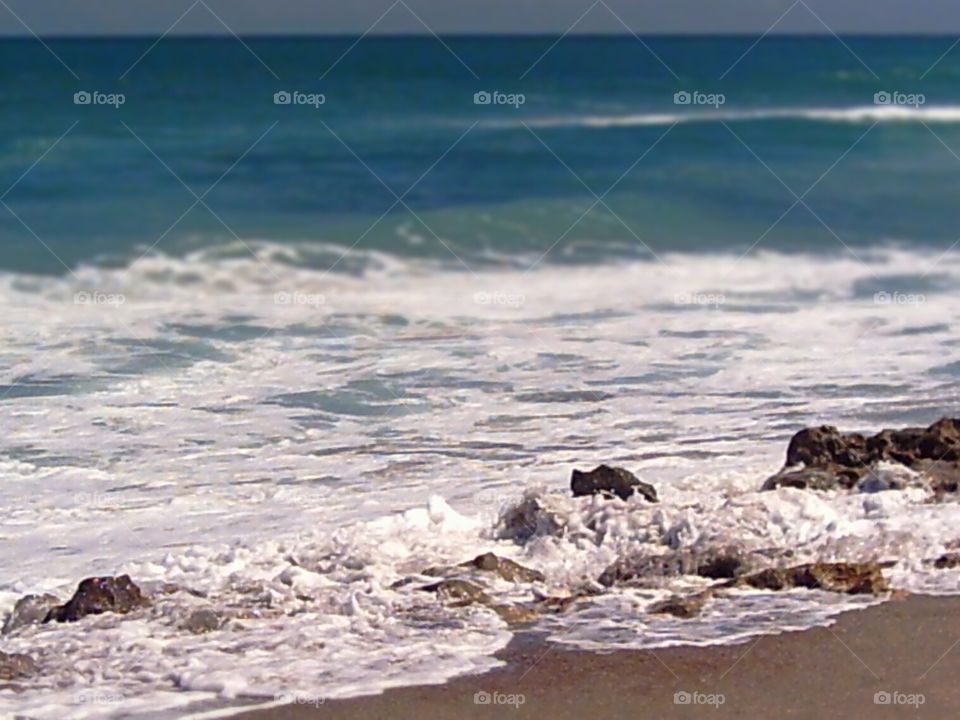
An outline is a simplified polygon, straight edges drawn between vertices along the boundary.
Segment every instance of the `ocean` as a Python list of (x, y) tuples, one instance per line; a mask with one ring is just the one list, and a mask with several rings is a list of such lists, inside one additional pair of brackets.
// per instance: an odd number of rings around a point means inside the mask
[[(348, 697), (490, 669), (513, 630), (486, 609), (446, 607), (398, 580), (490, 550), (545, 572), (544, 594), (568, 595), (624, 554), (732, 545), (795, 560), (889, 559), (893, 586), (923, 592), (960, 593), (960, 571), (932, 571), (925, 562), (960, 540), (957, 503), (929, 503), (920, 488), (872, 494), (757, 490), (781, 466), (788, 437), (806, 425), (826, 423), (857, 430), (927, 423), (956, 412), (960, 362), (956, 188), (960, 179), (960, 52), (947, 37), (370, 37), (0, 40), (0, 504), (0, 612), (28, 592), (68, 596), (82, 577), (126, 572), (159, 599), (143, 617), (102, 615), (74, 625), (26, 627), (2, 638), (0, 649), (39, 656), (45, 672), (23, 691), (0, 690), (0, 711), (34, 718), (198, 715), (235, 704)], [(695, 621), (647, 615), (648, 605), (693, 580), (661, 589), (613, 588), (590, 600), (588, 610), (544, 619), (538, 625), (560, 644), (601, 650), (719, 643), (824, 623), (863, 599), (807, 591), (735, 594)], [(626, 466), (659, 490), (658, 504), (569, 498), (569, 471), (602, 463)], [(538, 498), (543, 520), (530, 538), (506, 537), (499, 517), (523, 498)], [(213, 608), (236, 623), (203, 636), (184, 631), (181, 621), (197, 608)], [(489, 590), (504, 601), (525, 599), (529, 589), (504, 583)], [(193, 592), (163, 595), (170, 583)]]

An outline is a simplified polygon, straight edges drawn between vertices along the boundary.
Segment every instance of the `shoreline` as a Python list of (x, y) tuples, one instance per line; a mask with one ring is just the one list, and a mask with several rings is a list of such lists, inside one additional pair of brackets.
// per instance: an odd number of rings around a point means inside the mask
[(831, 626), (752, 638), (743, 643), (703, 647), (683, 646), (652, 650), (625, 650), (602, 653), (561, 648), (533, 632), (521, 633), (499, 656), (507, 665), (483, 674), (460, 677), (441, 685), (424, 685), (390, 689), (379, 695), (329, 701), (317, 705), (295, 704), (237, 713), (234, 720), (311, 720), (318, 718), (369, 720), (408, 718), (531, 718), (556, 720), (664, 718), (741, 718), (745, 717), (834, 718), (954, 717), (960, 710), (960, 684), (953, 679), (960, 664), (960, 596), (895, 595), (886, 603), (841, 614)]

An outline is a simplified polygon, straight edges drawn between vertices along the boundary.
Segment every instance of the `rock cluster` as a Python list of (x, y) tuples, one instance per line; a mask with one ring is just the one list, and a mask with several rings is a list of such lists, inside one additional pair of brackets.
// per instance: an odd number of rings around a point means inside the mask
[[(844, 433), (832, 426), (822, 426), (801, 430), (790, 441), (784, 468), (765, 482), (762, 489), (771, 490), (781, 487), (820, 490), (849, 489), (872, 481), (879, 463), (897, 463), (921, 475), (937, 494), (957, 492), (960, 487), (960, 419), (944, 418), (926, 428), (908, 428), (900, 430), (885, 430), (871, 437), (858, 433)], [(898, 489), (895, 483), (890, 489)]]

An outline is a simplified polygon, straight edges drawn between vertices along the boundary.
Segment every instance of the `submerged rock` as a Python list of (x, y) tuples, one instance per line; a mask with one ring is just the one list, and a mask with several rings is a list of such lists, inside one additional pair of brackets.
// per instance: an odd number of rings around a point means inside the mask
[(693, 575), (713, 579), (729, 579), (734, 578), (748, 571), (748, 561), (735, 550), (699, 551), (681, 550), (669, 553), (656, 555), (637, 555), (620, 558), (605, 569), (598, 579), (599, 584), (608, 587), (622, 583), (659, 585), (666, 578), (688, 575)]
[(932, 563), (936, 569), (952, 569), (960, 566), (960, 553), (954, 552), (943, 554)]
[(560, 525), (552, 514), (546, 511), (534, 497), (525, 497), (521, 502), (506, 509), (499, 519), (497, 526), (497, 537), (501, 539), (508, 539), (523, 543), (538, 535), (556, 535), (560, 529)]
[(714, 594), (712, 590), (707, 590), (702, 592), (687, 596), (681, 596), (675, 595), (665, 600), (654, 603), (647, 611), (652, 614), (669, 614), (682, 619), (688, 619), (699, 615), (707, 602)]
[(472, 560), (461, 564), (460, 567), (473, 568), (481, 571), (495, 573), (505, 580), (512, 582), (542, 582), (545, 578), (541, 572), (523, 566), (511, 560), (499, 557), (493, 553), (486, 553), (476, 557)]
[(589, 472), (573, 470), (571, 480), (571, 487), (574, 497), (593, 495), (616, 496), (625, 501), (636, 493), (648, 501), (654, 503), (659, 502), (655, 487), (640, 480), (632, 473), (625, 469), (602, 465)]
[(139, 588), (127, 574), (115, 577), (100, 577), (88, 578), (80, 582), (77, 590), (73, 596), (66, 604), (52, 608), (43, 621), (74, 622), (88, 615), (112, 612), (124, 614), (149, 604), (142, 594)]
[(821, 490), (848, 489), (857, 486), (868, 491), (897, 488), (903, 481), (889, 476), (886, 480), (878, 477), (878, 463), (897, 463), (920, 474), (937, 493), (956, 492), (960, 485), (960, 419), (944, 418), (926, 428), (908, 428), (900, 430), (884, 430), (870, 438), (858, 433), (842, 433), (833, 425), (803, 429), (790, 440), (784, 469), (764, 483), (762, 490), (790, 487)]
[(888, 592), (890, 588), (881, 571), (881, 564), (876, 562), (860, 563), (841, 563), (811, 563), (788, 568), (776, 568), (763, 570), (726, 583), (721, 587), (751, 587), (756, 589), (777, 591), (794, 588), (804, 588), (851, 594), (880, 594)]
[(29, 656), (22, 654), (11, 654), (0, 652), (0, 679), (5, 681), (14, 680), (32, 675), (37, 672), (37, 666), (34, 660)]
[(19, 599), (5, 621), (1, 633), (6, 635), (21, 627), (44, 622), (50, 610), (60, 603), (60, 599), (50, 594), (36, 595), (30, 594)]
[(491, 599), (480, 586), (465, 580), (455, 579), (448, 579), (418, 589), (427, 592), (433, 592), (443, 599), (450, 600), (462, 605), (474, 603), (491, 604)]
[(192, 612), (183, 623), (182, 628), (194, 634), (201, 634), (217, 630), (223, 625), (223, 618), (215, 611), (211, 609), (200, 609)]

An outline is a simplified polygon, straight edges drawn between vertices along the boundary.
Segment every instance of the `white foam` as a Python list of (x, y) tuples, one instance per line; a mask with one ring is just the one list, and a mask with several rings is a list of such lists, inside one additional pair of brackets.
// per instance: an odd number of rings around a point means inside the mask
[[(605, 128), (647, 126), (663, 126), (684, 123), (749, 122), (769, 120), (798, 120), (840, 123), (896, 123), (910, 122), (953, 123), (960, 122), (960, 106), (936, 106), (871, 105), (841, 108), (835, 107), (774, 107), (768, 108), (699, 110), (669, 113), (639, 113), (616, 115), (599, 115), (536, 117), (523, 121), (531, 127), (544, 128), (568, 127)], [(499, 120), (481, 122), (481, 127), (494, 128), (523, 127), (519, 121)]]
[[(444, 609), (431, 595), (391, 584), (430, 565), (461, 562), (490, 549), (547, 573), (539, 592), (563, 596), (623, 553), (735, 542), (754, 549), (792, 550), (798, 559), (886, 558), (898, 562), (889, 575), (897, 587), (956, 593), (960, 572), (934, 571), (925, 563), (960, 538), (956, 503), (929, 504), (922, 488), (864, 494), (756, 493), (764, 478), (780, 466), (787, 437), (802, 425), (827, 421), (856, 430), (925, 422), (951, 411), (944, 400), (955, 381), (956, 344), (948, 322), (960, 314), (957, 260), (904, 251), (874, 252), (865, 258), (758, 255), (745, 258), (667, 255), (659, 262), (477, 273), (440, 271), (375, 257), (366, 276), (327, 274), (292, 264), (305, 249), (258, 244), (256, 261), (232, 251), (180, 259), (149, 257), (129, 271), (84, 267), (72, 278), (0, 277), (0, 303), (19, 309), (0, 320), (0, 500), (7, 511), (0, 520), (0, 612), (26, 592), (53, 591), (65, 597), (83, 576), (127, 571), (146, 584), (176, 583), (208, 594), (160, 596), (151, 611), (124, 619), (106, 615), (69, 626), (31, 628), (4, 639), (3, 650), (36, 654), (45, 671), (24, 695), (0, 690), (0, 712), (39, 717), (133, 715), (152, 709), (178, 716), (246, 698), (271, 700), (276, 692), (336, 698), (488, 668), (511, 635), (489, 611)], [(655, 591), (617, 590), (549, 623), (558, 637), (585, 647), (645, 647), (681, 642), (727, 642), (754, 633), (825, 622), (856, 601), (801, 592), (762, 600), (771, 611), (761, 623), (758, 594), (743, 593), (708, 607), (716, 629), (646, 616), (646, 605), (682, 584)], [(569, 469), (603, 462), (626, 465), (656, 485), (663, 501), (656, 507), (566, 498)], [(555, 528), (523, 545), (495, 538), (499, 506), (538, 486)], [(177, 627), (189, 610), (206, 604), (250, 615), (223, 631), (196, 637)], [(74, 292), (124, 294), (123, 305), (73, 305)], [(490, 591), (504, 600), (532, 600), (530, 589), (501, 584)], [(78, 702), (81, 690), (124, 697), (122, 704)], [(278, 305), (280, 291), (318, 301)], [(898, 302), (913, 293), (924, 302)]]

